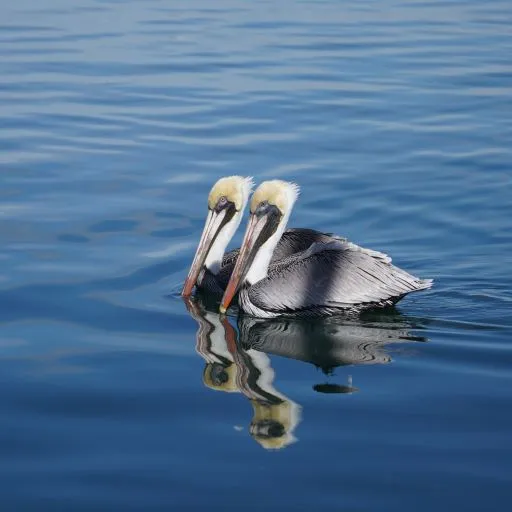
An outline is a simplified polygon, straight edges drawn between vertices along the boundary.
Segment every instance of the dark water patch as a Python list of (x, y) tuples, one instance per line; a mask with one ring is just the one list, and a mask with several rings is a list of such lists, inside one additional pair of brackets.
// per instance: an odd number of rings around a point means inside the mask
[(90, 240), (85, 236), (81, 235), (69, 234), (61, 234), (63, 235), (59, 235), (58, 239), (63, 242), (76, 243), (86, 243)]
[(90, 227), (89, 230), (94, 233), (106, 233), (115, 232), (132, 231), (137, 225), (137, 221), (125, 220), (105, 220)]

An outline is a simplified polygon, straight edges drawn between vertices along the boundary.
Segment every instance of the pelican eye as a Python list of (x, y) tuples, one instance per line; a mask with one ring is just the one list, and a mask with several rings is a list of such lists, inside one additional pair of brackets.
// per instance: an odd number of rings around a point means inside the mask
[(225, 196), (220, 196), (214, 208), (216, 212), (219, 212), (223, 210), (228, 208), (235, 207), (235, 204), (231, 201)]
[(279, 217), (281, 216), (281, 213), (278, 207), (272, 204), (271, 205), (267, 200), (260, 202), (254, 212), (255, 216), (271, 215), (275, 215)]

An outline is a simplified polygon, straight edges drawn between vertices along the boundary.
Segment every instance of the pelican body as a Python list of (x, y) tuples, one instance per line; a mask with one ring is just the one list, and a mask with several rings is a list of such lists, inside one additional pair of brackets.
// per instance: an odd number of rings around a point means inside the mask
[[(333, 236), (329, 234), (306, 228), (290, 228), (284, 232), (278, 243), (270, 261), (271, 265), (296, 253), (304, 251), (314, 243), (323, 241), (326, 242), (333, 240)], [(216, 274), (205, 265), (198, 277), (196, 285), (199, 288), (209, 293), (220, 295), (224, 293), (239, 255), (240, 249), (235, 249), (224, 255), (221, 265)]]
[[(190, 296), (194, 286), (209, 293), (221, 296), (225, 290), (236, 262), (239, 252), (238, 248), (225, 254), (226, 247), (236, 231), (241, 221), (253, 184), (252, 179), (248, 177), (231, 176), (222, 178), (216, 182), (209, 193), (208, 202), (208, 214), (201, 238), (182, 292), (182, 296)], [(310, 229), (302, 228), (296, 228), (285, 231), (280, 238), (270, 260), (271, 265), (291, 255), (305, 250), (316, 242), (327, 242), (333, 239), (331, 235)]]
[(286, 257), (271, 265), (273, 253), (286, 227), (291, 211), (299, 193), (299, 187), (295, 184), (277, 180), (262, 182), (251, 198), (249, 222), (237, 260), (221, 302), (220, 312), (225, 313), (237, 291), (239, 306), (244, 312), (256, 317), (267, 318), (282, 316), (321, 316), (343, 313), (355, 314), (367, 309), (393, 305), (409, 293), (430, 288), (433, 280), (420, 279), (393, 265), (390, 258), (385, 254), (358, 246), (342, 238), (332, 237), (326, 241), (314, 242), (306, 249)]

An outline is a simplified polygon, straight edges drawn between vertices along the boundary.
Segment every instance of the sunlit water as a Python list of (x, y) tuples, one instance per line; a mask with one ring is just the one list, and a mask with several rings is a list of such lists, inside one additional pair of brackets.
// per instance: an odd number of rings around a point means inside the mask
[[(512, 292), (512, 144), (512, 7), (508, 0), (482, 2), (194, 1), (19, 0), (0, 3), (0, 504), (2, 511), (37, 510), (438, 510), (507, 510), (512, 496)], [(358, 243), (389, 253), (398, 265), (422, 277), (436, 279), (433, 290), (403, 299), (396, 311), (351, 323), (331, 320), (321, 323), (258, 322), (247, 318), (223, 320), (199, 303), (184, 304), (178, 294), (203, 226), (208, 189), (219, 176), (235, 173), (296, 180), (303, 188), (290, 224), (337, 232)]]

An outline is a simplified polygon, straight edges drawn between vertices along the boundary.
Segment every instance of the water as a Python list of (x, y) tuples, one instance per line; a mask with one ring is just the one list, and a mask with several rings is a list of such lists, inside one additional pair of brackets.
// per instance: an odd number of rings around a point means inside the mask
[[(511, 273), (512, 8), (507, 0), (456, 2), (343, 2), (339, 1), (215, 2), (19, 0), (0, 4), (0, 502), (2, 510), (316, 510), (506, 510), (512, 496)], [(233, 318), (225, 323), (198, 303), (184, 304), (178, 295), (205, 219), (207, 190), (218, 177), (235, 173), (296, 180), (304, 189), (290, 224), (332, 231), (393, 256), (398, 265), (422, 277), (435, 278), (433, 290), (404, 299), (394, 313), (374, 315), (351, 324), (331, 320), (321, 324), (265, 323)]]

